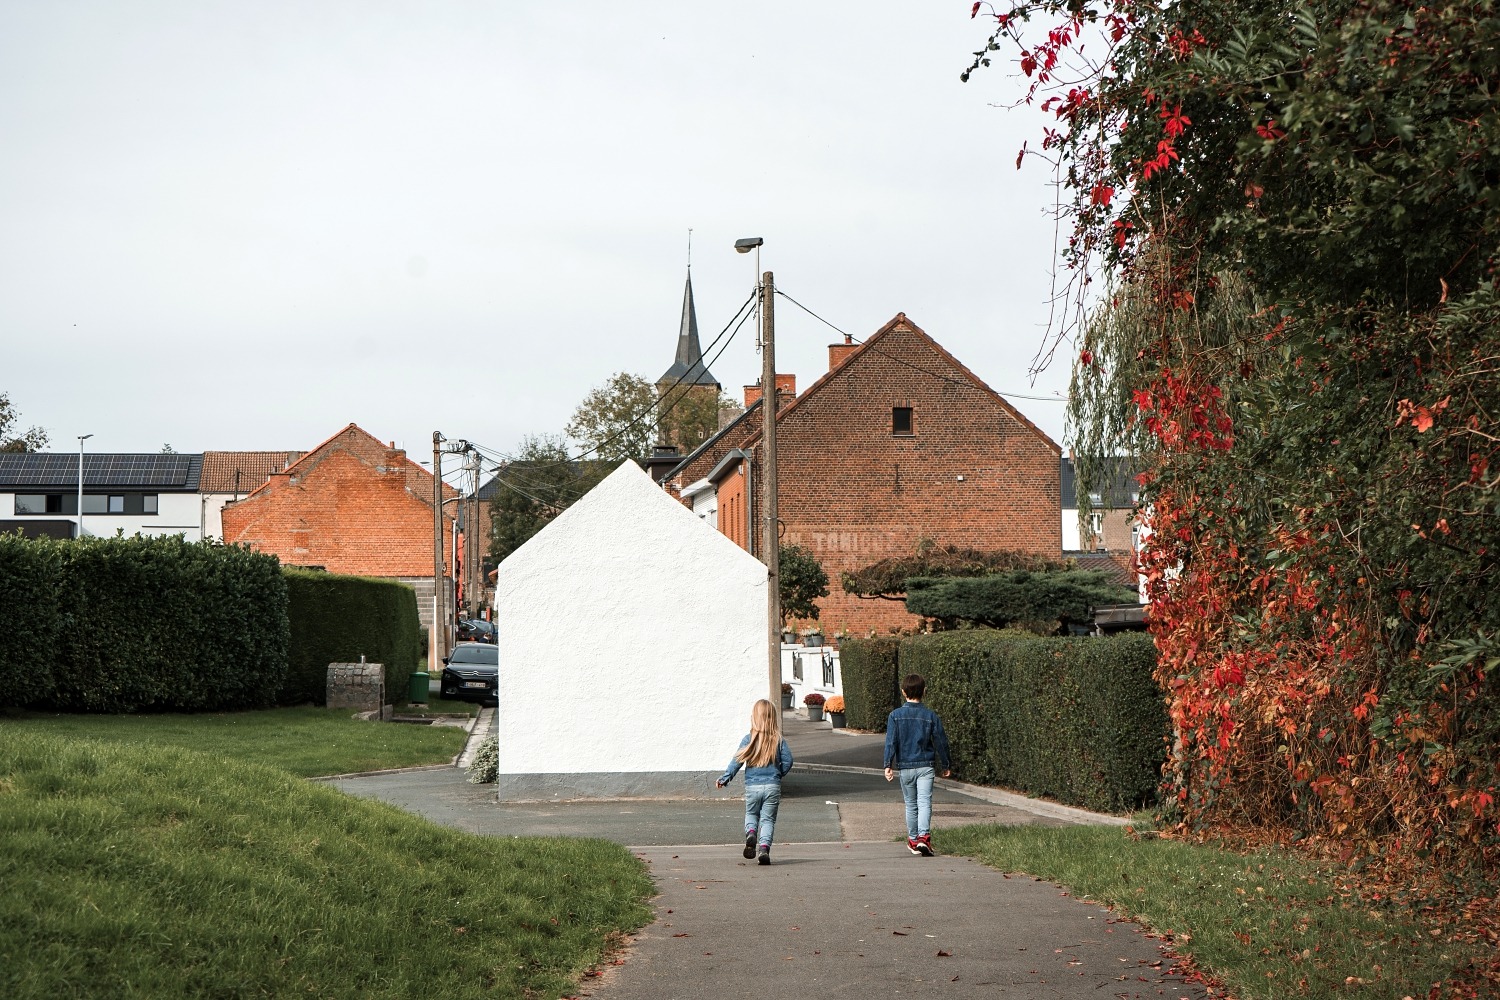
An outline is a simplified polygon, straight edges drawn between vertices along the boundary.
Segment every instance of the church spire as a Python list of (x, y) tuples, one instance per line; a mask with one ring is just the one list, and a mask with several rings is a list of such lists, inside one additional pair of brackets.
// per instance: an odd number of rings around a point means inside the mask
[(720, 385), (704, 365), (699, 339), (691, 280), (690, 269), (685, 287), (680, 328), (674, 364), (657, 381), (658, 386), (668, 383), (692, 385), (707, 385), (716, 387)]

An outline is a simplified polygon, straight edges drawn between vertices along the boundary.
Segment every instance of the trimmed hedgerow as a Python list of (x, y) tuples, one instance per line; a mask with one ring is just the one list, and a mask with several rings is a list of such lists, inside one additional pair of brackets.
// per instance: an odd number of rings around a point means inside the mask
[(1134, 633), (1108, 637), (1035, 637), (1022, 633), (976, 630), (911, 637), (901, 643), (901, 673), (921, 673), (928, 681), (926, 701), (942, 717), (950, 739), (955, 775), (971, 782), (1000, 785), (1092, 809), (1117, 812), (1153, 802), (1166, 749), (1164, 739), (1168, 725), (1161, 694), (1151, 678), (1156, 652), (1149, 636)]
[(0, 629), (0, 705), (49, 700), (53, 695), (57, 640), (63, 629), (65, 610), (60, 606), (62, 546), (51, 539), (27, 539), (16, 533), (0, 534), (0, 605), (5, 622)]
[(285, 669), (286, 593), (276, 558), (209, 542), (189, 543), (178, 536), (94, 538), (64, 541), (10, 537), (0, 547), (0, 573), (8, 618), (2, 650), (6, 673), (24, 672), (0, 688), (0, 704), (87, 712), (202, 711), (270, 706)]
[(901, 703), (898, 655), (900, 640), (894, 637), (843, 640), (840, 645), (840, 667), (846, 704), (845, 719), (848, 726), (860, 730), (884, 731), (888, 714)]
[(387, 703), (401, 704), (406, 700), (410, 675), (420, 668), (421, 632), (415, 593), (409, 586), (395, 581), (289, 569), (284, 572), (289, 596), (290, 640), (286, 680), (277, 695), (281, 704), (326, 703), (326, 678), (330, 662), (358, 662), (363, 655), (369, 663), (383, 663)]

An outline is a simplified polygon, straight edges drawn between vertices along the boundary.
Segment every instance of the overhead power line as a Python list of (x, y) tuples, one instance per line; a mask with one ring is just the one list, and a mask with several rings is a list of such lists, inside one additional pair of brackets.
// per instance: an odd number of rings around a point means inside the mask
[[(867, 342), (846, 332), (813, 311), (786, 293), (778, 287), (775, 292), (811, 316), (847, 338), (854, 343), (866, 346), (871, 352), (927, 375), (953, 384), (973, 388), (972, 382), (954, 378), (948, 375), (930, 370), (883, 351), (878, 346), (867, 346)], [(1065, 402), (1064, 397), (1031, 395), (994, 390), (998, 396), (1009, 398), (1054, 402)]]

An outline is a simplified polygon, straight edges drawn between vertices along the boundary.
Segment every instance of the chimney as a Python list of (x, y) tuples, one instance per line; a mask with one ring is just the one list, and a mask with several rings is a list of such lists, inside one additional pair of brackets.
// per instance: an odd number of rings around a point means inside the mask
[(796, 374), (784, 374), (778, 373), (775, 377), (776, 392), (778, 396), (778, 407), (791, 398), (796, 398)]
[(762, 387), (759, 381), (756, 384), (744, 386), (744, 404), (747, 409), (761, 398), (762, 394)]
[(828, 349), (829, 355), (829, 370), (831, 371), (844, 361), (848, 356), (858, 350), (861, 345), (854, 344), (851, 335), (846, 334), (843, 343), (829, 345)]

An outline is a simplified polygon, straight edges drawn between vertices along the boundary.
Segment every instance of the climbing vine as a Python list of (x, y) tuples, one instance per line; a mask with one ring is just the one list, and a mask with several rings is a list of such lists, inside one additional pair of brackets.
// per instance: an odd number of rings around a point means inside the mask
[(1069, 235), (1060, 253), (1075, 308), (1053, 333), (1075, 358), (1069, 415), (1083, 498), (1123, 459), (1138, 468), (1151, 535), (1143, 556), (1162, 685), (1174, 725), (1163, 812), (1183, 830), (1255, 828), (1333, 841), (1359, 852), (1495, 866), (1500, 860), (1500, 698), (1494, 678), (1500, 647), (1500, 300), (1495, 271), (1500, 242), (1500, 23), (1493, 2), (1424, 7), (1399, 2), (1058, 1), (972, 9), (995, 24), (969, 71), (1012, 58), (1029, 103), (1049, 118), (1037, 149), (1023, 148), (1017, 166), (1038, 155), (1056, 170)]

